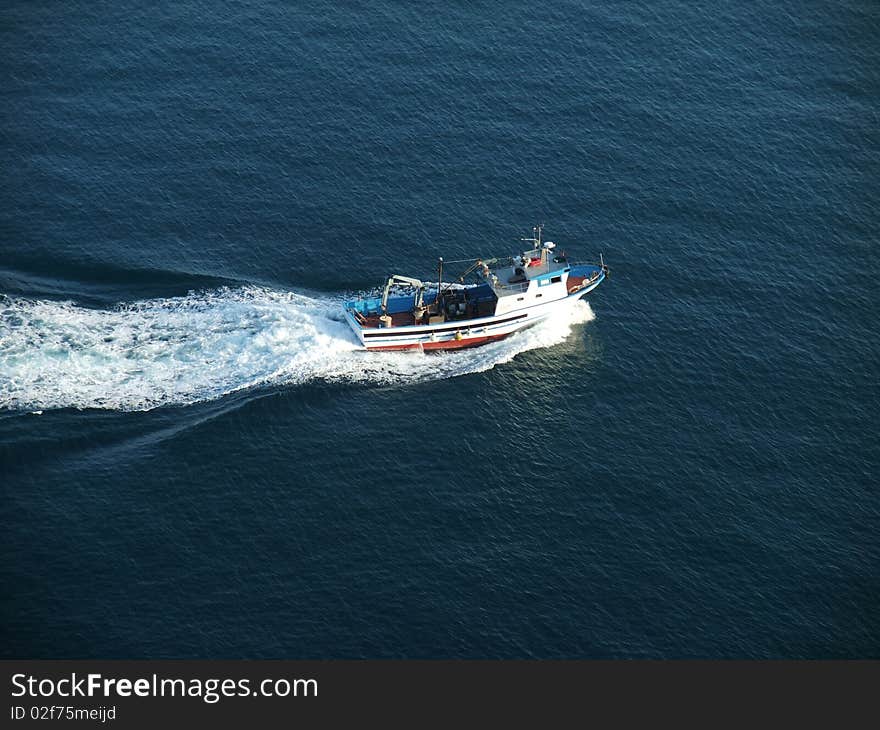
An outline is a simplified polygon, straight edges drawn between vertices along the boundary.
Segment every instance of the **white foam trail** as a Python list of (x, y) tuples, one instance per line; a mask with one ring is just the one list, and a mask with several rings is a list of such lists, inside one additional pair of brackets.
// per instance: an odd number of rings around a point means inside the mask
[(573, 306), (567, 316), (537, 325), (503, 341), (468, 350), (438, 354), (363, 352), (342, 317), (340, 298), (318, 298), (254, 287), (222, 289), (174, 298), (148, 300), (107, 310), (86, 309), (73, 303), (0, 297), (0, 409), (37, 410), (69, 407), (146, 411), (160, 406), (192, 404), (258, 385), (304, 383), (317, 380), (387, 384), (449, 377), (490, 369), (526, 350), (558, 344), (569, 334), (571, 325), (595, 318), (586, 301)]

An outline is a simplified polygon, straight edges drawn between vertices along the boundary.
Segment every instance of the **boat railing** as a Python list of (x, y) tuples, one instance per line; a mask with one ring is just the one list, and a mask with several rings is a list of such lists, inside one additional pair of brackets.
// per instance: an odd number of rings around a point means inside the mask
[(589, 282), (593, 282), (601, 276), (609, 274), (609, 269), (603, 260), (599, 262), (592, 261), (588, 262), (574, 262), (570, 264), (571, 268), (573, 269), (577, 267), (588, 267), (594, 270), (586, 277)]
[(522, 282), (510, 283), (506, 283), (500, 280), (491, 283), (496, 290), (506, 293), (519, 293), (527, 291), (529, 284), (528, 280)]

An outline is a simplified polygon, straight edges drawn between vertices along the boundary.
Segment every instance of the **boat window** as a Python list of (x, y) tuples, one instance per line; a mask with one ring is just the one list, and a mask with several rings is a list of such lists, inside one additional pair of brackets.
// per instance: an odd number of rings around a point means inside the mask
[(534, 296), (537, 298), (539, 298), (543, 296), (543, 294), (539, 293)]
[(557, 283), (561, 282), (561, 276), (556, 276), (551, 278), (551, 283)]

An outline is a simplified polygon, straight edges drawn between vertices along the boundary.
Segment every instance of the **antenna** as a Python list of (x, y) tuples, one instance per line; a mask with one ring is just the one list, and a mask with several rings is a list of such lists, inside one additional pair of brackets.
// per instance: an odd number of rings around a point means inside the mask
[(533, 238), (522, 238), (519, 240), (526, 242), (531, 242), (535, 244), (535, 248), (541, 248), (541, 238), (542, 230), (544, 223), (532, 227), (533, 234)]

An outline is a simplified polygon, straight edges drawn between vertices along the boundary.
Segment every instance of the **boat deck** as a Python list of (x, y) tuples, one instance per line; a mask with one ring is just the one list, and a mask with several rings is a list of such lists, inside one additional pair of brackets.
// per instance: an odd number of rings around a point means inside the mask
[(582, 286), (588, 277), (584, 276), (579, 276), (569, 275), (567, 282), (567, 287), (569, 294), (573, 293)]
[[(459, 315), (445, 317), (444, 323), (457, 322), (465, 322), (469, 320), (492, 316), (495, 310), (495, 301), (477, 301), (468, 303), (465, 312)], [(419, 325), (427, 325), (429, 321), (427, 314), (417, 322), (410, 310), (402, 312), (388, 313), (392, 321), (391, 327), (397, 327)], [(363, 329), (375, 329), (380, 327), (379, 314), (362, 315), (356, 314), (355, 317)]]

